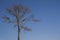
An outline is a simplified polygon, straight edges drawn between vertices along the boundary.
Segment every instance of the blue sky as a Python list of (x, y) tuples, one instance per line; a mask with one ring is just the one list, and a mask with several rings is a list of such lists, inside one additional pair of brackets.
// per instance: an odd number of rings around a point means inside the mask
[[(6, 10), (5, 9), (6, 7), (10, 7), (14, 4), (21, 4), (26, 7), (29, 7), (31, 11), (32, 12), (29, 12), (34, 14), (36, 18), (40, 19), (41, 21), (37, 23), (30, 23), (26, 26), (30, 26), (30, 27), (32, 30), (32, 32), (27, 32), (21, 31), (21, 40), (60, 40), (60, 2), (59, 4), (60, 1), (58, 0), (0, 0), (0, 9), (1, 13), (0, 11), (0, 16), (4, 14), (6, 14)], [(0, 20), (0, 40), (17, 40), (17, 26), (16, 28), (12, 26), (14, 25), (12, 24), (2, 23)]]

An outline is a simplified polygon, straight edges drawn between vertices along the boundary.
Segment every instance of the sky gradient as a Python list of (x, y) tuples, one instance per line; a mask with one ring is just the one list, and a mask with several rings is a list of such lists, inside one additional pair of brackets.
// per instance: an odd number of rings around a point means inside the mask
[[(40, 19), (40, 22), (36, 23), (30, 23), (26, 25), (31, 27), (30, 28), (32, 29), (32, 32), (24, 32), (22, 29), (21, 34), (21, 40), (60, 40), (60, 2), (59, 4), (60, 1), (58, 0), (0, 0), (0, 12), (1, 10), (0, 15), (1, 17), (2, 15), (7, 13), (5, 8), (10, 7), (12, 7), (13, 4), (21, 4), (26, 7), (30, 8), (30, 13), (33, 13), (37, 19)], [(13, 27), (13, 24), (10, 24), (4, 23), (0, 21), (0, 40), (17, 40), (17, 27)], [(1, 18), (0, 17), (0, 19), (1, 19)]]

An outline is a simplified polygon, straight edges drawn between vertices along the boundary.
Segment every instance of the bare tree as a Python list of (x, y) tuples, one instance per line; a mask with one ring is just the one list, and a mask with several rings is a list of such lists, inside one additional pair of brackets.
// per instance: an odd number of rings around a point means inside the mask
[(16, 19), (12, 20), (7, 16), (4, 16), (2, 17), (6, 22), (13, 23), (18, 27), (18, 40), (20, 40), (20, 33), (23, 28), (25, 31), (31, 31), (31, 29), (26, 27), (25, 24), (26, 23), (28, 22), (26, 21), (33, 21), (38, 22), (39, 20), (34, 19), (32, 15), (29, 14), (29, 8), (25, 8), (21, 5), (15, 5), (11, 8), (7, 8), (8, 13), (14, 16)]

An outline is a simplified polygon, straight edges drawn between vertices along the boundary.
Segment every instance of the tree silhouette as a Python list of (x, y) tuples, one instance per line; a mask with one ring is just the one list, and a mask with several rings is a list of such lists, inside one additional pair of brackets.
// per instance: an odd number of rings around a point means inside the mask
[(3, 20), (10, 23), (14, 23), (16, 27), (17, 25), (18, 29), (18, 40), (20, 40), (20, 33), (23, 28), (25, 31), (31, 31), (31, 29), (25, 26), (25, 23), (29, 22), (27, 21), (32, 21), (36, 22), (40, 21), (36, 19), (32, 16), (34, 15), (30, 15), (29, 10), (29, 8), (25, 8), (21, 5), (15, 5), (11, 8), (7, 8), (8, 13), (14, 16), (16, 19), (12, 20), (7, 16), (6, 15), (1, 18), (5, 19)]

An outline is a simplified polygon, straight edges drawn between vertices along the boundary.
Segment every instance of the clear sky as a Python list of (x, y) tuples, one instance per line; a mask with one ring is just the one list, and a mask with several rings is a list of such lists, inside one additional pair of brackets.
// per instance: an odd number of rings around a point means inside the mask
[[(58, 0), (0, 0), (0, 9), (1, 13), (0, 11), (0, 16), (4, 14), (6, 14), (6, 12), (5, 8), (10, 7), (14, 4), (21, 4), (26, 7), (29, 7), (31, 11), (32, 12), (29, 12), (34, 14), (36, 18), (40, 19), (41, 21), (37, 23), (30, 23), (26, 26), (30, 26), (30, 27), (32, 30), (32, 32), (26, 32), (22, 31), (21, 34), (21, 40), (60, 40), (60, 2), (59, 4), (60, 1)], [(0, 20), (0, 40), (17, 40), (17, 27), (13, 27), (13, 24), (2, 23)]]

